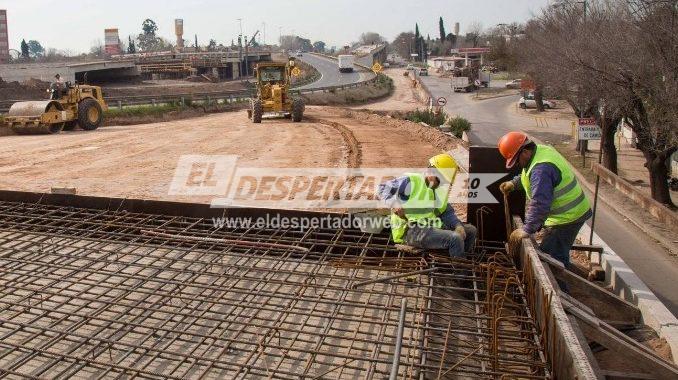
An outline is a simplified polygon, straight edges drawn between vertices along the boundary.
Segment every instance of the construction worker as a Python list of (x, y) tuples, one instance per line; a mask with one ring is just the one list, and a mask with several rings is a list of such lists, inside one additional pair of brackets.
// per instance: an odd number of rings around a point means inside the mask
[(454, 209), (448, 202), (449, 185), (454, 181), (458, 168), (457, 163), (449, 154), (444, 153), (432, 157), (429, 161), (429, 167), (425, 173), (408, 173), (403, 176), (379, 185), (379, 197), (391, 206), (391, 231), (394, 242), (400, 244), (405, 243), (416, 248), (431, 249), (446, 249), (451, 257), (463, 257), (473, 249), (477, 231), (473, 225), (462, 223), (456, 215)]
[(55, 100), (60, 98), (62, 92), (64, 87), (64, 84), (59, 73), (58, 73), (54, 76), (55, 80), (52, 84), (50, 89), (51, 95), (51, 100)]
[(500, 185), (500, 190), (506, 194), (517, 189), (524, 189), (528, 200), (523, 228), (513, 231), (509, 238), (509, 247), (518, 247), (524, 238), (542, 229), (545, 231), (539, 248), (568, 267), (570, 259), (570, 250), (581, 227), (592, 214), (588, 200), (579, 184), (573, 171), (563, 156), (550, 146), (534, 144), (523, 132), (510, 132), (502, 137), (498, 142), (499, 151), (506, 160), (506, 168), (511, 169), (517, 164), (522, 170), (520, 175)]

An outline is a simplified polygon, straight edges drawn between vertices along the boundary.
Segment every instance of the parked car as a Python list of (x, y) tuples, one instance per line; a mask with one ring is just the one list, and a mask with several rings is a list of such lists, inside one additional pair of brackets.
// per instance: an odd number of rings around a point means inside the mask
[[(533, 94), (529, 94), (526, 96), (521, 98), (518, 103), (519, 107), (523, 109), (532, 108), (536, 108), (536, 101)], [(543, 104), (545, 109), (551, 109), (556, 107), (556, 103), (554, 101), (550, 100), (543, 99)]]
[(414, 70), (416, 67), (412, 64), (408, 64), (406, 69), (409, 70)]
[(427, 68), (421, 68), (419, 71), (419, 76), (428, 76), (428, 72)]
[(297, 57), (302, 57), (303, 55), (302, 51), (298, 51), (296, 54)]
[(515, 79), (506, 83), (506, 88), (509, 89), (520, 89), (521, 87), (522, 79)]

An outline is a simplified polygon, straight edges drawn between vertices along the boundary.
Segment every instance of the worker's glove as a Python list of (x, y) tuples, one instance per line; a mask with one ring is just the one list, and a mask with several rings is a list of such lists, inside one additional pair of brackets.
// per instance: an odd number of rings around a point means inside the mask
[(466, 233), (464, 228), (463, 225), (459, 224), (455, 229), (455, 233), (456, 231), (461, 237), (464, 241), (466, 238)]
[(529, 234), (522, 229), (516, 229), (510, 234), (508, 243), (509, 253), (513, 255), (513, 256), (517, 256), (522, 244), (522, 239), (529, 237)]
[(515, 186), (513, 182), (512, 181), (508, 181), (500, 184), (499, 188), (500, 190), (503, 194), (507, 194), (515, 190)]
[(393, 208), (392, 211), (393, 213), (402, 219), (407, 219), (406, 215), (403, 209), (401, 208)]

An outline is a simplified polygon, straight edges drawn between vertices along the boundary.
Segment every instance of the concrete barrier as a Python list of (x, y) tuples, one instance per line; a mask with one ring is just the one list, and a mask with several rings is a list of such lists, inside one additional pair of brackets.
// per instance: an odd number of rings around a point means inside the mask
[[(617, 295), (638, 306), (641, 312), (643, 322), (657, 332), (660, 337), (665, 339), (671, 349), (674, 363), (678, 365), (678, 320), (622, 259), (594, 231), (593, 236), (593, 244), (603, 247), (603, 254), (592, 256), (592, 262), (601, 265), (605, 271), (605, 284)], [(590, 227), (584, 224), (579, 233), (581, 241), (588, 241), (591, 231)]]
[(592, 163), (592, 169), (595, 174), (599, 175), (601, 179), (613, 186), (625, 195), (634, 201), (658, 220), (666, 225), (673, 230), (678, 231), (678, 216), (677, 214), (638, 189), (630, 183), (597, 163)]

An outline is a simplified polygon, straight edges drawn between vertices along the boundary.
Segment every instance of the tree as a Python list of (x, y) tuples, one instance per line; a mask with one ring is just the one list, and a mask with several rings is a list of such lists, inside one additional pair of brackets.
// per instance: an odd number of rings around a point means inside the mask
[(457, 41), (457, 35), (455, 35), (451, 33), (449, 33), (446, 38), (449, 43), (450, 43), (452, 47), (456, 47)]
[(443, 20), (442, 15), (439, 19), (439, 28), (440, 40), (442, 44), (445, 40), (447, 35), (445, 29)]
[(363, 45), (375, 45), (383, 43), (385, 40), (381, 35), (375, 32), (365, 32), (367, 33), (362, 33), (359, 40), (359, 43)]
[(21, 56), (22, 58), (27, 59), (30, 57), (30, 52), (29, 47), (25, 39), (23, 39), (21, 43)]
[(41, 44), (38, 41), (34, 40), (29, 40), (27, 44), (30, 54), (31, 55), (36, 58), (40, 57), (44, 55), (45, 50)]
[(400, 56), (404, 58), (409, 59), (413, 48), (413, 42), (415, 38), (415, 34), (411, 32), (402, 32), (396, 37), (390, 45), (395, 52)]
[(469, 26), (466, 35), (466, 42), (472, 45), (472, 47), (478, 47), (478, 46), (483, 30), (482, 24), (478, 22), (472, 22)]
[(105, 49), (103, 45), (100, 40), (98, 40), (91, 46), (89, 55), (98, 58), (103, 58), (105, 55)]
[(143, 21), (142, 26), (142, 30), (144, 34), (153, 35), (154, 37), (158, 29), (157, 25), (154, 21), (150, 19), (147, 19)]
[(197, 50), (199, 46), (198, 43), (197, 33), (196, 35), (195, 33), (194, 46), (196, 49)]
[(322, 41), (317, 41), (313, 43), (313, 45), (314, 51), (322, 53), (323, 52), (324, 52), (326, 47), (326, 43)]
[(283, 35), (281, 38), (281, 48), (285, 50), (292, 51), (298, 50), (309, 51), (313, 49), (313, 45), (309, 39), (302, 38), (298, 36), (290, 35)]
[(217, 49), (217, 44), (216, 40), (212, 39), (211, 38), (207, 47), (207, 50), (210, 51), (216, 51)]
[(128, 36), (128, 42), (127, 53), (131, 54), (135, 54), (136, 52), (136, 48), (135, 43), (131, 36)]
[(420, 55), (421, 45), (421, 38), (418, 23), (416, 23), (415, 26), (415, 38), (414, 49), (413, 53), (418, 54), (416, 61), (419, 61), (421, 57)]
[[(678, 148), (678, 47), (675, 43), (675, 37), (678, 33), (677, 10), (671, 2), (648, 0), (625, 0), (614, 2), (589, 0), (585, 18), (582, 14), (582, 9), (574, 4), (545, 9), (539, 17), (530, 21), (526, 27), (524, 40), (521, 44), (519, 61), (522, 68), (537, 80), (548, 83), (550, 89), (568, 101), (579, 115), (598, 118), (604, 126), (602, 146), (605, 166), (612, 170), (616, 169), (616, 153), (612, 138), (618, 122), (623, 116), (637, 137), (637, 147), (643, 154), (649, 175), (651, 196), (659, 202), (673, 206), (668, 187), (668, 159)], [(636, 47), (629, 51), (628, 46)]]
[(139, 49), (144, 52), (161, 50), (165, 45), (161, 39), (156, 36), (156, 33), (158, 29), (157, 25), (154, 21), (150, 19), (145, 19), (142, 24), (142, 33), (137, 36)]

